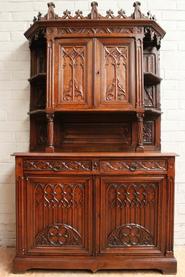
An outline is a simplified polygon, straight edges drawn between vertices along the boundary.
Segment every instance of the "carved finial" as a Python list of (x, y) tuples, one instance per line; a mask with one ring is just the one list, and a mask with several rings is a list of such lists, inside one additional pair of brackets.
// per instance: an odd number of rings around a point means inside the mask
[(42, 15), (39, 11), (37, 16), (38, 20), (40, 20)]
[(105, 13), (107, 14), (106, 17), (109, 18), (114, 18), (114, 12), (110, 9)]
[(90, 12), (89, 17), (92, 19), (96, 19), (100, 17), (98, 13), (98, 8), (97, 10), (98, 4), (96, 1), (93, 1), (91, 4), (92, 9), (91, 10), (91, 14)]
[(137, 2), (134, 2), (133, 6), (135, 9), (134, 8), (134, 13), (132, 15), (133, 20), (134, 19), (138, 19), (146, 17), (141, 13), (141, 12), (140, 8), (141, 4), (139, 1), (135, 1)]
[(118, 12), (118, 17), (121, 18), (126, 18), (126, 14), (124, 10), (122, 9), (121, 8)]
[(37, 17), (35, 15), (33, 18), (33, 22), (34, 24), (37, 20)]
[(55, 8), (55, 4), (52, 2), (50, 2), (46, 5), (48, 5), (48, 12), (46, 16), (47, 20), (54, 19), (58, 17), (55, 13), (54, 8)]
[(63, 13), (63, 15), (62, 19), (70, 19), (71, 17), (71, 12), (70, 11), (66, 9)]
[(80, 10), (78, 10), (74, 13), (76, 14), (75, 19), (79, 19), (78, 18), (82, 19), (83, 17), (83, 12)]
[(154, 20), (155, 22), (156, 18), (154, 14), (153, 16), (150, 11), (149, 12), (148, 10), (147, 15), (150, 20)]

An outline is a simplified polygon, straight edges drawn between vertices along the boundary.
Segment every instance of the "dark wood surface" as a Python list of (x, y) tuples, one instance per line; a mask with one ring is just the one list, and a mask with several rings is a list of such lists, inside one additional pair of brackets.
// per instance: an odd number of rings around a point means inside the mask
[(13, 154), (16, 160), (16, 255), (14, 262), (14, 272), (21, 272), (33, 268), (60, 269), (87, 269), (93, 272), (104, 269), (157, 269), (164, 273), (175, 274), (177, 263), (173, 251), (175, 153), (161, 153), (161, 126), (159, 59), (160, 42), (166, 32), (156, 23), (154, 16), (149, 13), (146, 17), (141, 11), (138, 0), (134, 5), (134, 11), (130, 17), (121, 9), (116, 16), (110, 9), (105, 16), (99, 14), (97, 2), (91, 2), (91, 11), (86, 17), (79, 9), (73, 16), (67, 9), (61, 17), (56, 14), (54, 3), (48, 3), (48, 13), (43, 16), (39, 13), (31, 27), (24, 34), (30, 40), (31, 63), (30, 90), (30, 152)]

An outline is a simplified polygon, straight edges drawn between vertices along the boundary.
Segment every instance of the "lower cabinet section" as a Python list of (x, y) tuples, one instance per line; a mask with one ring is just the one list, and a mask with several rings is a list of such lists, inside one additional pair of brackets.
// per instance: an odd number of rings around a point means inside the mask
[[(70, 164), (60, 158), (47, 161), (40, 158), (32, 162), (28, 157), (16, 157), (16, 181), (17, 225), (17, 252), (14, 262), (14, 268), (16, 272), (34, 268), (79, 269), (89, 269), (94, 272), (100, 269), (156, 269), (161, 270), (165, 273), (174, 273), (176, 269), (176, 261), (173, 255), (173, 209), (174, 187), (174, 158), (160, 158), (160, 162), (166, 166), (157, 166), (159, 161), (150, 158), (148, 164), (145, 156), (144, 163), (135, 159), (129, 160), (129, 164), (145, 164), (142, 170), (138, 167), (131, 167), (132, 170), (127, 169), (127, 160), (122, 159), (110, 161), (109, 164), (124, 165), (116, 170), (114, 166), (110, 172), (110, 167), (102, 172), (100, 166), (104, 160), (98, 157), (94, 160), (85, 159), (85, 163), (94, 165), (87, 168), (83, 166), (73, 167), (53, 167), (48, 170), (46, 164)], [(77, 162), (72, 158), (70, 165), (84, 165), (84, 160)], [(45, 165), (38, 170), (38, 166), (34, 168), (35, 164)]]

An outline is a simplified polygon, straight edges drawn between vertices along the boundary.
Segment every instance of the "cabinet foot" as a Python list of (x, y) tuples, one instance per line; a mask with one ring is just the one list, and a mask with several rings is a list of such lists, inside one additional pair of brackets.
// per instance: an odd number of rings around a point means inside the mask
[(17, 262), (17, 258), (15, 258), (13, 262), (12, 273), (15, 274), (23, 274), (28, 270), (30, 269), (29, 265), (28, 267), (26, 263), (22, 262), (18, 263), (20, 262)]
[(162, 274), (167, 275), (176, 275), (177, 271), (177, 269), (163, 269), (161, 270)]
[(176, 261), (168, 267), (162, 268), (161, 270), (162, 274), (167, 275), (175, 275), (177, 272), (177, 265)]

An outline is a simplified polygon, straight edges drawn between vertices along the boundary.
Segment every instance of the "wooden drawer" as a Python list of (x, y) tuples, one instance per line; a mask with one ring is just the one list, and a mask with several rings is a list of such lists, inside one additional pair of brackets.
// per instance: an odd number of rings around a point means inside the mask
[(25, 159), (23, 163), (24, 171), (33, 171), (40, 172), (44, 171), (55, 172), (61, 172), (68, 173), (66, 172), (75, 173), (87, 173), (91, 172), (94, 168), (94, 163), (92, 160), (78, 159), (29, 159)]
[(25, 159), (23, 163), (24, 171), (45, 172), (65, 173), (86, 174), (90, 174), (97, 173), (95, 174), (105, 173), (118, 174), (116, 173), (124, 174), (128, 174), (139, 173), (143, 174), (154, 173), (167, 173), (167, 160), (165, 159), (106, 159), (98, 158), (96, 159)]
[(117, 159), (115, 160), (102, 160), (100, 163), (100, 171), (103, 173), (112, 173), (110, 174), (117, 173), (144, 173), (161, 173), (166, 173), (167, 171), (167, 161), (164, 159), (128, 159), (130, 160), (124, 159)]

